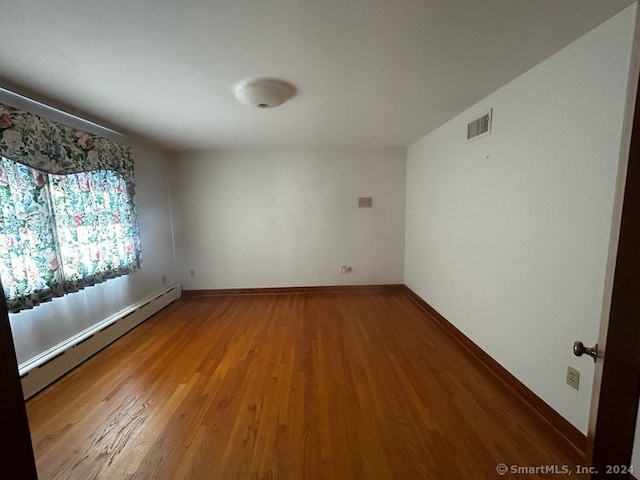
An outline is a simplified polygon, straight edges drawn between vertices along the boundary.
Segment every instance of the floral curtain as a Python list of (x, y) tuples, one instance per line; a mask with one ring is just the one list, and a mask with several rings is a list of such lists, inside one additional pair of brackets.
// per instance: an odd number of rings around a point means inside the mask
[(60, 174), (67, 174), (98, 170), (112, 170), (119, 173), (124, 179), (132, 194), (134, 185), (134, 167), (131, 149), (117, 142), (47, 119), (35, 114), (0, 103), (0, 155), (47, 173)]
[(123, 179), (117, 172), (100, 170), (92, 172), (74, 174), (63, 176), (50, 174), (51, 195), (64, 278), (64, 288), (66, 292), (77, 291), (87, 285), (91, 285), (129, 273), (140, 265), (140, 247), (137, 241), (139, 237), (132, 207), (126, 195), (126, 186)]
[(9, 310), (14, 313), (42, 302), (133, 271), (141, 267), (141, 252), (137, 219), (133, 202), (134, 190), (134, 167), (130, 148), (108, 139), (85, 132), (0, 103), (0, 270)]
[(57, 252), (53, 217), (46, 175), (0, 156), (0, 275), (2, 279), (9, 310), (14, 312), (37, 304), (63, 294), (63, 281)]

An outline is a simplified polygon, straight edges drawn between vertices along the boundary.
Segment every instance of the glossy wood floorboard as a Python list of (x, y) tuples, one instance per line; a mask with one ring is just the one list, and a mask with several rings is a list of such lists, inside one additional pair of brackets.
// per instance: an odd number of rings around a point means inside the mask
[[(182, 298), (29, 401), (27, 405), (40, 479), (305, 479), (469, 479), (498, 478), (496, 464), (527, 466), (580, 464), (582, 459), (493, 376), (484, 370), (401, 291), (316, 293), (224, 297)], [(517, 478), (539, 478), (535, 475), (521, 475)]]

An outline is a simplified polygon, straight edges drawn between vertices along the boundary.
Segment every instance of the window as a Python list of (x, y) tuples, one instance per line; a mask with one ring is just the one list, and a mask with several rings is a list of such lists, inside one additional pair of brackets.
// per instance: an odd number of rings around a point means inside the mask
[(141, 252), (137, 220), (133, 202), (135, 187), (133, 161), (130, 148), (106, 138), (94, 135), (10, 106), (0, 104), (0, 274), (9, 310), (15, 313), (56, 297), (129, 273), (141, 267)]
[(65, 175), (47, 174), (0, 156), (0, 272), (10, 312), (34, 306), (39, 303), (130, 272), (140, 265), (139, 251), (136, 247), (136, 223), (133, 209), (127, 194), (126, 182), (117, 172), (102, 170)]
[(88, 278), (94, 278), (99, 281), (103, 277), (109, 278), (122, 273), (128, 273), (131, 267), (137, 264), (133, 229), (134, 225), (133, 209), (127, 198), (125, 181), (115, 172), (103, 170), (66, 175), (49, 175), (49, 182), (62, 268), (64, 276), (65, 287), (73, 289), (78, 284), (86, 283)]

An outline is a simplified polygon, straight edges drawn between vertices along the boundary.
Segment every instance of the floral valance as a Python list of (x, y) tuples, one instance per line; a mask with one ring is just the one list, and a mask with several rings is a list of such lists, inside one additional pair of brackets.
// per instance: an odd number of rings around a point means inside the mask
[(0, 155), (14, 160), (38, 170), (54, 174), (69, 174), (99, 170), (110, 170), (120, 173), (132, 192), (134, 183), (134, 167), (131, 148), (109, 139), (83, 131), (20, 109), (0, 103)]

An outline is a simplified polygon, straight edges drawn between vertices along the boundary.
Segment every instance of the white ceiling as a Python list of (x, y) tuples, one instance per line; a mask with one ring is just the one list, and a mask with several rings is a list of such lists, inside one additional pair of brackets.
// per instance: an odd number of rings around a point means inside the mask
[[(632, 3), (633, 0), (58, 0), (0, 0), (0, 84), (62, 106), (126, 131), (139, 133), (171, 148), (337, 146), (404, 146), (413, 142)], [(252, 109), (236, 102), (229, 88), (238, 81), (253, 76), (279, 77), (297, 86), (297, 96), (279, 108), (266, 110)]]

